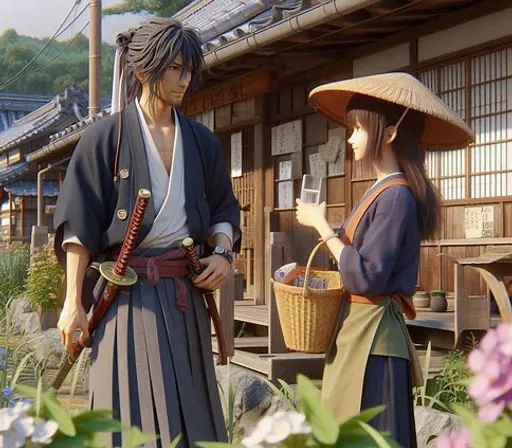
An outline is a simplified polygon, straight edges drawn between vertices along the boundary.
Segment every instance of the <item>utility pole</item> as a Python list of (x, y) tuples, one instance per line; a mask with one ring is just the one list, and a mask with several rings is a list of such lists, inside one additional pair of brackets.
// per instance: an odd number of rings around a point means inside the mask
[(89, 0), (90, 18), (89, 58), (89, 114), (91, 117), (96, 115), (101, 111), (100, 100), (100, 94), (101, 54), (101, 0)]

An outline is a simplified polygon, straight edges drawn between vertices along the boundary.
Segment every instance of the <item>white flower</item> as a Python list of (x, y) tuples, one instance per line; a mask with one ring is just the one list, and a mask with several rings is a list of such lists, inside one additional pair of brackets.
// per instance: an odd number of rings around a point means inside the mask
[(30, 409), (31, 405), (27, 403), (21, 402), (17, 402), (13, 407), (9, 408), (4, 408), (0, 409), (0, 432), (9, 430), (13, 422), (20, 417), (24, 417), (26, 412)]
[(26, 438), (14, 431), (6, 431), (0, 434), (0, 446), (4, 448), (22, 448), (25, 444), (25, 439)]
[(279, 411), (272, 415), (263, 417), (258, 423), (252, 434), (242, 440), (242, 444), (247, 447), (253, 448), (271, 446), (277, 446), (291, 435), (302, 434), (309, 434), (311, 430), (303, 413)]
[(11, 426), (11, 430), (19, 434), (25, 438), (30, 437), (34, 431), (34, 421), (33, 417), (20, 417), (13, 422)]
[(58, 428), (58, 424), (54, 421), (50, 420), (51, 421), (37, 420), (35, 424), (35, 428), (32, 434), (32, 442), (36, 443), (45, 444), (45, 445), (50, 443)]

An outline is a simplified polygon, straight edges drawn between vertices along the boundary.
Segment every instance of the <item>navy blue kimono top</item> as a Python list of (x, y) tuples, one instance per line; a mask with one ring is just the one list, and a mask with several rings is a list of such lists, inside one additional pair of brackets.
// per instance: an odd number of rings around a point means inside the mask
[[(419, 263), (421, 238), (419, 232), (416, 201), (409, 187), (399, 185), (390, 187), (380, 194), (362, 218), (355, 232), (352, 246), (345, 246), (340, 256), (339, 267), (342, 281), (346, 289), (353, 294), (366, 296), (387, 295), (398, 293), (410, 295), (414, 294), (417, 278)], [(344, 234), (346, 221), (340, 230), (340, 235)], [(406, 177), (400, 173), (389, 177)]]

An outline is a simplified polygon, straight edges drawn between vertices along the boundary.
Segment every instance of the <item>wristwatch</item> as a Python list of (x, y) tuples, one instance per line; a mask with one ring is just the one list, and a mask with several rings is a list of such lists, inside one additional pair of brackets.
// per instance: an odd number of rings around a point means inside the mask
[(234, 255), (233, 251), (230, 250), (224, 247), (218, 246), (216, 246), (213, 251), (213, 255), (214, 254), (220, 255), (226, 258), (231, 265), (233, 263)]

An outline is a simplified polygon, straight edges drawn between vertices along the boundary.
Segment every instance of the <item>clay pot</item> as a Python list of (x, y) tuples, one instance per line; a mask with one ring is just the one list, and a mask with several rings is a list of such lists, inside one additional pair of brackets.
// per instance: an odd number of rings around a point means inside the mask
[(430, 297), (427, 291), (418, 291), (414, 294), (413, 299), (413, 303), (416, 309), (424, 309), (429, 308), (430, 304)]
[(448, 293), (446, 294), (447, 306), (447, 312), (454, 312), (455, 296), (455, 294), (453, 293)]
[(430, 297), (431, 295), (430, 306), (431, 310), (435, 312), (444, 312), (447, 310), (448, 304), (446, 298), (446, 293), (443, 291), (432, 291)]

